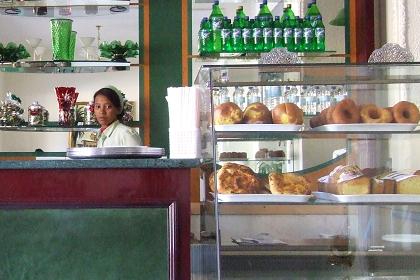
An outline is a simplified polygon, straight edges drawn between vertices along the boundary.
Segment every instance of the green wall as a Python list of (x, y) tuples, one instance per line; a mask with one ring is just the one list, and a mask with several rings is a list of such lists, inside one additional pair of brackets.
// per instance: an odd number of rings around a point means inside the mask
[(182, 50), (181, 45), (182, 41), (181, 10), (181, 0), (162, 1), (150, 0), (150, 88), (151, 110), (151, 146), (164, 147), (169, 154), (169, 141), (168, 130), (169, 124), (167, 104), (165, 99), (167, 87), (182, 85)]

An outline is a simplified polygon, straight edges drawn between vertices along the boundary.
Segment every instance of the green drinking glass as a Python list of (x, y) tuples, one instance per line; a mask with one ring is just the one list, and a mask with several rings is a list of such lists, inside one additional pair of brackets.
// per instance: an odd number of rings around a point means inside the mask
[(51, 26), (52, 44), (52, 51), (53, 57), (52, 55), (53, 60), (70, 60), (69, 55), (70, 40), (72, 29), (72, 19), (50, 19)]
[(75, 50), (76, 40), (77, 32), (75, 31), (71, 31), (69, 46), (69, 60), (73, 61), (74, 59)]

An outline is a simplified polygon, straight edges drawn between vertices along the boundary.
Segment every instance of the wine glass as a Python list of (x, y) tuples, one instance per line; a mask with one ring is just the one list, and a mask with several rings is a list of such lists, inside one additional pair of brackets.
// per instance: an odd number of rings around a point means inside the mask
[(32, 55), (32, 60), (36, 60), (36, 53), (35, 51), (36, 49), (40, 44), (42, 40), (41, 38), (27, 38), (26, 41), (28, 45), (31, 49)]
[(40, 61), (44, 60), (43, 59), (43, 56), (46, 50), (46, 47), (42, 46), (38, 46), (36, 49), (35, 47), (34, 56), (36, 55), (37, 59)]
[(86, 60), (89, 60), (89, 50), (91, 47), (95, 39), (94, 37), (79, 37), (79, 39), (83, 46), (82, 45), (82, 49), (85, 51), (86, 56)]

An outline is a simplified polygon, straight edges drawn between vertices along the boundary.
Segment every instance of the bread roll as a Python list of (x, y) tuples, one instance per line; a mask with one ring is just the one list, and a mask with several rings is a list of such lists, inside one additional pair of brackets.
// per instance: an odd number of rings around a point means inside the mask
[(274, 124), (291, 124), (302, 125), (303, 123), (303, 111), (296, 105), (292, 103), (284, 103), (282, 104), (278, 104), (272, 111), (272, 119)]
[(232, 102), (228, 102), (218, 105), (214, 110), (214, 121), (215, 125), (237, 124), (242, 122), (243, 115), (242, 111), (239, 107), (239, 106)]
[(272, 122), (271, 112), (270, 111), (264, 104), (257, 102), (258, 103), (253, 103), (247, 106), (243, 114), (243, 123), (250, 124), (271, 124)]

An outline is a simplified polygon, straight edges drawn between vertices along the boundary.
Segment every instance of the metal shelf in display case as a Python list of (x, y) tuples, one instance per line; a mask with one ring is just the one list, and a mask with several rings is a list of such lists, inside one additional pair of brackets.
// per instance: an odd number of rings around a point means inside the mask
[(4, 63), (0, 64), (0, 72), (25, 73), (91, 73), (115, 71), (125, 71), (130, 69), (130, 63), (128, 62), (97, 61), (21, 61), (23, 62), (8, 63)]

